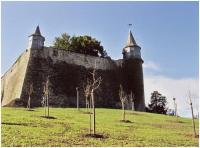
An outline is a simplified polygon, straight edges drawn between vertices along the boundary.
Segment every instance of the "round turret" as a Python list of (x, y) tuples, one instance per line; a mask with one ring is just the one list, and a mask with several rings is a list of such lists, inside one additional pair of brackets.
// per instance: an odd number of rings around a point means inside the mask
[(142, 67), (143, 61), (141, 57), (141, 52), (140, 54), (141, 47), (137, 45), (135, 40), (134, 39), (132, 34), (131, 31), (129, 31), (128, 40), (126, 45), (123, 49), (123, 65), (122, 69), (123, 77), (123, 86), (128, 94), (133, 93), (135, 97), (134, 103), (134, 107), (136, 111), (145, 111), (144, 92), (143, 73), (143, 69)]

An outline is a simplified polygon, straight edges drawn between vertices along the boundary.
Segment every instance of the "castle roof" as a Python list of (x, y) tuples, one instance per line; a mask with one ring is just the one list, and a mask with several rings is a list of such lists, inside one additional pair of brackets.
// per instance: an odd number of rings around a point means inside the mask
[(36, 28), (35, 32), (34, 33), (29, 36), (31, 36), (35, 35), (36, 36), (42, 36), (40, 31), (39, 24)]
[(138, 46), (132, 34), (131, 30), (130, 30), (128, 35), (128, 39), (125, 47), (129, 47)]
[(34, 34), (36, 35), (40, 35), (41, 37), (41, 32), (40, 31), (39, 24), (36, 29)]

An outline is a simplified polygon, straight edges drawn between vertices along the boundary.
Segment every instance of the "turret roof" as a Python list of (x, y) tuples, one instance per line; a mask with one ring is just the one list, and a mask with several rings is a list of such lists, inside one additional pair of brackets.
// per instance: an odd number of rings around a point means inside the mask
[(128, 35), (128, 39), (126, 45), (126, 47), (138, 46), (132, 34), (131, 30), (130, 30)]
[(41, 34), (39, 26), (39, 24), (36, 28), (35, 32), (28, 37), (33, 36), (40, 36), (44, 38)]
[(41, 37), (41, 33), (40, 30), (39, 25), (38, 25), (35, 31), (34, 35), (40, 35)]

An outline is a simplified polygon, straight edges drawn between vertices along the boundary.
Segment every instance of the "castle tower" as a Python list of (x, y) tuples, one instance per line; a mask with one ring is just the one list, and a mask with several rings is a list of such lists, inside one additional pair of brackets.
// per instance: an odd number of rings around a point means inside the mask
[(123, 72), (123, 85), (128, 94), (129, 92), (130, 94), (131, 90), (134, 95), (135, 100), (134, 103), (135, 110), (140, 111), (145, 111), (144, 93), (143, 74), (143, 67), (142, 69), (143, 60), (141, 57), (141, 51), (140, 53), (141, 48), (142, 47), (138, 46), (133, 36), (131, 31), (129, 31), (128, 38), (126, 45), (123, 49)]
[(33, 34), (29, 36), (29, 40), (28, 49), (42, 49), (44, 47), (44, 43), (45, 39), (41, 34), (39, 27), (38, 25), (37, 27), (34, 34)]

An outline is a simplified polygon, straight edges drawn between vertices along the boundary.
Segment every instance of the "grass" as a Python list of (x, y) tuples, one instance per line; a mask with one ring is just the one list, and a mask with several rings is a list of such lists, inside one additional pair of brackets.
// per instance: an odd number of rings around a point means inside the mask
[[(97, 134), (102, 135), (98, 138), (87, 136), (89, 133), (89, 114), (86, 113), (84, 108), (78, 111), (74, 108), (50, 108), (50, 119), (42, 117), (44, 114), (44, 108), (35, 108), (34, 111), (28, 111), (24, 108), (14, 108), (2, 107), (2, 125), (1, 129), (2, 139), (2, 146), (6, 147), (10, 146), (15, 147), (21, 146), (25, 147), (36, 146), (78, 146), (199, 146), (198, 138), (194, 138), (193, 134), (192, 121), (191, 119), (183, 118), (178, 118), (171, 116), (147, 113), (127, 111), (126, 120), (131, 122), (121, 122), (121, 110), (113, 109), (96, 109), (96, 126)], [(199, 123), (196, 119), (197, 132), (199, 127)]]

